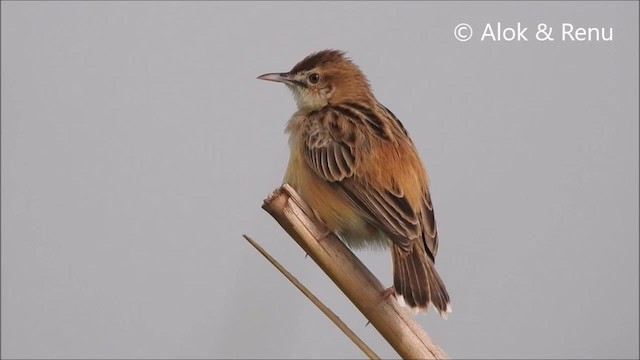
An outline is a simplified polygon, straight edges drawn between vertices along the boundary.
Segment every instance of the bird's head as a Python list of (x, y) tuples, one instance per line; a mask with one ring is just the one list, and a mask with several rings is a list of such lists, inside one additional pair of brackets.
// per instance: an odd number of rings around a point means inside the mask
[(366, 101), (372, 97), (370, 86), (365, 76), (355, 64), (350, 59), (346, 57), (344, 52), (336, 50), (324, 50), (312, 54), (308, 56), (294, 66), (288, 73), (270, 73), (259, 76), (258, 79), (285, 83), (293, 93), (299, 109), (315, 110), (330, 104), (338, 104), (342, 102), (353, 102)]

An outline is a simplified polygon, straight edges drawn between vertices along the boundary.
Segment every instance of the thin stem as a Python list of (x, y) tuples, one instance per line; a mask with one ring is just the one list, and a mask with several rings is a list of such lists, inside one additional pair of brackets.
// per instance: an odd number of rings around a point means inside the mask
[(369, 359), (380, 359), (376, 353), (370, 348), (329, 308), (326, 306), (297, 279), (289, 272), (263, 248), (247, 235), (242, 236), (252, 245), (294, 285), (313, 303), (348, 337), (362, 350)]

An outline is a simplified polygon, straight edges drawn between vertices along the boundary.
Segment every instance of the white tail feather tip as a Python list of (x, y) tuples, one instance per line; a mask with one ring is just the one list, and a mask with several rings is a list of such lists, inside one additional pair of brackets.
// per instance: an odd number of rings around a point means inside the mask
[[(426, 313), (428, 309), (428, 305), (427, 307), (412, 307), (408, 305), (403, 297), (403, 296), (398, 294), (397, 296), (396, 294), (396, 299), (399, 305), (408, 309), (415, 315), (416, 314), (422, 312)], [(448, 314), (452, 313), (452, 309), (450, 304), (448, 303), (445, 311), (442, 311), (436, 310), (440, 314), (442, 318), (447, 319), (448, 315)], [(430, 305), (433, 305), (433, 302), (429, 302)]]
[(396, 295), (396, 297), (398, 304), (402, 307), (408, 307), (402, 295)]

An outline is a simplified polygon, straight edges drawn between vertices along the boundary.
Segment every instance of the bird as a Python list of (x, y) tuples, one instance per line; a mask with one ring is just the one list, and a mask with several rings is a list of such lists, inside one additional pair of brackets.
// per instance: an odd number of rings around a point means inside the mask
[(438, 234), (429, 187), (429, 177), (407, 130), (396, 116), (376, 99), (369, 81), (361, 70), (343, 50), (327, 49), (312, 53), (301, 60), (288, 72), (262, 74), (257, 79), (284, 83), (293, 94), (297, 109), (286, 124), (285, 131), (289, 136), (290, 155), (283, 181), (293, 187), (314, 211), (327, 228), (352, 249), (374, 248), (391, 249), (394, 284), (383, 292), (383, 298), (393, 295), (401, 306), (407, 307), (415, 313), (426, 312), (431, 304), (444, 319), (451, 312), (450, 299), (445, 286), (435, 267), (435, 259), (438, 249)]

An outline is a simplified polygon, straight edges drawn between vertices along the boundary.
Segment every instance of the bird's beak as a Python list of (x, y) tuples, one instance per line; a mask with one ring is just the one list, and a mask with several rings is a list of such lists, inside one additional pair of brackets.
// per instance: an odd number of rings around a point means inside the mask
[(290, 77), (289, 73), (267, 73), (257, 77), (257, 79), (270, 81), (279, 82), (287, 84), (292, 84), (292, 85), (296, 82)]

